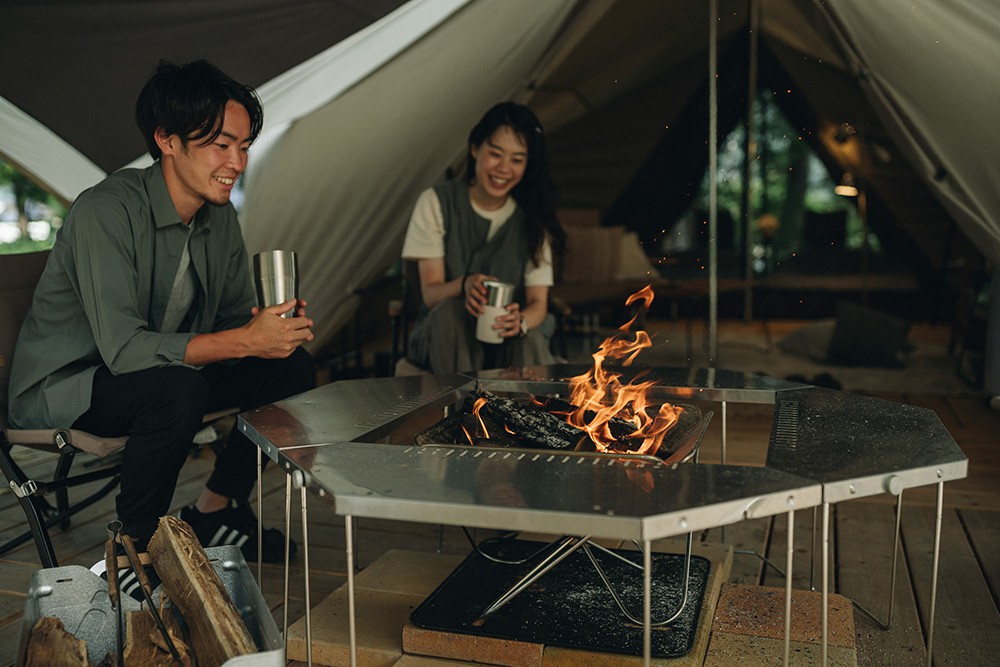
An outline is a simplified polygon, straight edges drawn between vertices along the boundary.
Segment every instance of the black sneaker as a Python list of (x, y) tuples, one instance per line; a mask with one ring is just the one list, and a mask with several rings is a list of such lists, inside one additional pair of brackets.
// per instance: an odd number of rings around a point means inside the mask
[[(257, 562), (257, 519), (252, 510), (245, 502), (234, 502), (228, 508), (204, 514), (192, 506), (183, 508), (178, 516), (191, 526), (203, 547), (230, 545), (238, 546), (248, 563)], [(278, 529), (265, 529), (263, 533), (262, 546), (262, 562), (271, 563), (284, 563), (285, 536)], [(294, 556), (297, 550), (297, 546), (294, 541), (290, 541), (289, 548), (290, 555)]]
[[(119, 568), (119, 590), (141, 603), (145, 602), (145, 597), (139, 580), (134, 570), (130, 567)], [(149, 580), (151, 592), (155, 590), (160, 585), (161, 580), (152, 566), (144, 566), (144, 570)], [(106, 561), (102, 558), (89, 569), (106, 581), (110, 578), (106, 568)], [(124, 556), (126, 551), (119, 545), (116, 551), (118, 556)]]

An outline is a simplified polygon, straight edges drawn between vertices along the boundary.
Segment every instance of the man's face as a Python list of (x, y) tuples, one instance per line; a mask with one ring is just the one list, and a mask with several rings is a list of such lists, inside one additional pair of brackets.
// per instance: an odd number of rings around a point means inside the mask
[(164, 137), (163, 164), (169, 192), (183, 221), (187, 222), (205, 202), (220, 205), (229, 202), (232, 189), (236, 180), (247, 166), (250, 129), (250, 120), (246, 109), (240, 104), (231, 100), (226, 104), (222, 131), (212, 143), (204, 144), (191, 140), (184, 145), (176, 135)]

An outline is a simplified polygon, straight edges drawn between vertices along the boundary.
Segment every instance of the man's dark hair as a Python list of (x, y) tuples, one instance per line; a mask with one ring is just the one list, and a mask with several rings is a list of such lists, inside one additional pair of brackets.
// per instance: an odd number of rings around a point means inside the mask
[(252, 88), (235, 81), (207, 61), (199, 60), (180, 66), (161, 60), (155, 73), (146, 83), (140, 93), (136, 105), (136, 121), (143, 135), (150, 153), (154, 159), (160, 159), (162, 154), (155, 141), (156, 128), (163, 128), (167, 135), (177, 134), (185, 146), (190, 139), (204, 145), (210, 143), (218, 137), (222, 130), (226, 103), (232, 100), (244, 106), (250, 117), (250, 141), (254, 142), (263, 126), (263, 112), (261, 102)]

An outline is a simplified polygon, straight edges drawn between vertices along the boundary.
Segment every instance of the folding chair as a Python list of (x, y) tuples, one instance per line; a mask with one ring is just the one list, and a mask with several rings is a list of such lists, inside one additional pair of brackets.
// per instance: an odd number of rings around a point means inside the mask
[[(56, 525), (68, 528), (72, 516), (114, 491), (120, 481), (121, 471), (120, 458), (111, 456), (125, 445), (126, 437), (104, 438), (76, 429), (13, 429), (7, 423), (10, 367), (19, 330), (28, 312), (34, 291), (49, 255), (48, 251), (13, 255), (0, 254), (0, 345), (0, 468), (26, 516), (30, 528), (0, 546), (0, 556), (31, 539), (35, 541), (42, 567), (57, 567), (58, 563), (48, 530)], [(50, 480), (37, 480), (25, 474), (12, 455), (14, 445), (55, 453), (59, 456)], [(80, 451), (107, 460), (96, 470), (69, 474), (75, 458)], [(71, 501), (69, 490), (77, 486), (101, 481), (100, 486), (83, 497)], [(232, 409), (206, 415), (206, 422), (237, 412)], [(55, 495), (55, 507), (44, 497), (52, 491)]]

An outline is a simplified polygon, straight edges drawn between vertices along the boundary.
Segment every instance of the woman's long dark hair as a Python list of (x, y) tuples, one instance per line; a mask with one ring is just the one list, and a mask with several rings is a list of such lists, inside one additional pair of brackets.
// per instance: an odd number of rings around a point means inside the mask
[[(538, 119), (528, 107), (514, 102), (502, 102), (492, 107), (470, 131), (468, 142), (469, 148), (478, 148), (500, 128), (506, 126), (511, 128), (524, 142), (528, 150), (526, 169), (522, 179), (511, 191), (516, 203), (524, 209), (528, 220), (527, 232), (535, 263), (539, 262), (544, 240), (548, 235), (554, 255), (564, 252), (566, 236), (557, 220), (552, 200), (552, 187), (549, 176), (545, 145), (544, 132)], [(471, 185), (475, 177), (475, 160), (470, 151), (467, 155), (465, 179)]]

